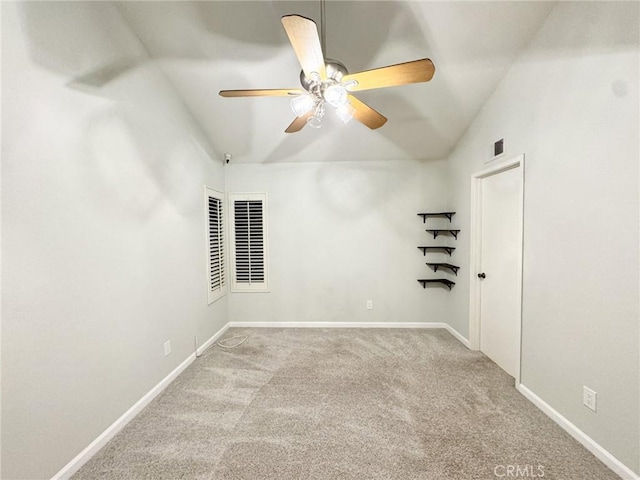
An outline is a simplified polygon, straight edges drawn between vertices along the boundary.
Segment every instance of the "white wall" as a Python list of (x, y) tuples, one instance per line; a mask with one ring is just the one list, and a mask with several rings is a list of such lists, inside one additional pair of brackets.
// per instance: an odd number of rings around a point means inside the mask
[[(522, 365), (521, 382), (633, 470), (640, 473), (639, 364), (639, 221), (638, 3), (560, 2), (537, 34), (532, 43), (503, 80), (450, 157), (452, 182), (457, 187), (453, 206), (458, 212), (462, 228), (469, 227), (470, 173), (483, 169), (494, 141), (504, 136), (508, 157), (522, 153), (526, 155)], [(468, 331), (469, 277), (464, 277), (451, 294), (451, 325), (466, 335)], [(582, 385), (587, 385), (598, 392), (598, 414), (582, 407)], [(468, 265), (469, 237), (461, 236), (462, 265)]]
[[(464, 335), (468, 332), (469, 183), (471, 173), (482, 168), (493, 140), (505, 136), (508, 155), (526, 153), (525, 242), (522, 382), (636, 472), (640, 471), (638, 284), (638, 4), (560, 3), (478, 116), (448, 162), (345, 162), (227, 166), (228, 191), (268, 191), (271, 293), (233, 293), (208, 308), (206, 302), (202, 185), (223, 189), (225, 173), (161, 73), (152, 64), (137, 62), (146, 55), (113, 6), (97, 3), (46, 3), (2, 4), (2, 330), (2, 478), (49, 478), (193, 351), (193, 335), (205, 340), (229, 320), (246, 321), (448, 322)], [(455, 224), (462, 229), (454, 259), (462, 268), (453, 291), (420, 288), (415, 278), (430, 275), (416, 246), (428, 240), (417, 211), (455, 208)], [(121, 66), (124, 74), (103, 85), (90, 87), (89, 80), (100, 83), (118, 68), (68, 82), (102, 65)], [(595, 415), (581, 405), (582, 384), (598, 391), (599, 409)], [(171, 338), (174, 353), (163, 358), (162, 343)], [(365, 309), (367, 298), (375, 301), (372, 312)]]
[[(3, 3), (2, 28), (2, 334), (2, 478), (50, 478), (139, 399), (194, 351), (194, 335), (204, 341), (227, 322), (227, 298), (207, 307), (203, 185), (224, 188), (222, 163), (213, 159), (171, 87), (153, 64), (141, 64), (101, 87), (66, 84), (76, 76), (100, 66), (117, 64), (133, 55), (144, 59), (144, 52), (113, 6), (100, 3)], [(171, 339), (173, 352), (163, 357), (163, 342)]]
[[(229, 301), (229, 314), (232, 321), (344, 322), (446, 322), (445, 307), (449, 292), (442, 288), (422, 289), (416, 279), (430, 275), (418, 246), (429, 238), (418, 212), (445, 208), (449, 193), (445, 162), (440, 161), (426, 162), (400, 161), (378, 162), (340, 162), (298, 164), (294, 163), (228, 165), (227, 170), (227, 191), (232, 192), (267, 192), (269, 216), (270, 293), (231, 293)], [(367, 299), (373, 300), (374, 310), (366, 310)]]

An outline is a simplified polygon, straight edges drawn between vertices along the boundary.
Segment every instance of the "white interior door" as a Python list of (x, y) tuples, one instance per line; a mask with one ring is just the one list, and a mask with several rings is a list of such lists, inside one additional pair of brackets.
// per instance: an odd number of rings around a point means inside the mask
[(520, 344), (521, 288), (522, 218), (522, 163), (517, 167), (484, 177), (481, 181), (481, 234), (479, 284), (480, 282), (480, 350), (513, 377), (517, 377), (519, 366)]

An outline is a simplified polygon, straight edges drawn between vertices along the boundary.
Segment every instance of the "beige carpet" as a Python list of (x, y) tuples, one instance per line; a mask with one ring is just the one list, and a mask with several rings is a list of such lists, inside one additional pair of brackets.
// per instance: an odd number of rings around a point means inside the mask
[(564, 480), (602, 480), (619, 478), (516, 391), (511, 378), (481, 353), (469, 351), (444, 330), (368, 329), (232, 329), (225, 335), (248, 334), (248, 341), (233, 350), (211, 348), (74, 476), (75, 480), (86, 479), (359, 479), (445, 480), (515, 478), (538, 478)]

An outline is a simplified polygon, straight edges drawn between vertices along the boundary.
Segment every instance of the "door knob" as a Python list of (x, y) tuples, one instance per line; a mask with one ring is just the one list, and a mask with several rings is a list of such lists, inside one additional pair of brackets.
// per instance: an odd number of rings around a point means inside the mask
[(481, 279), (485, 279), (486, 277), (485, 273), (483, 272), (484, 273), (480, 273), (476, 276)]

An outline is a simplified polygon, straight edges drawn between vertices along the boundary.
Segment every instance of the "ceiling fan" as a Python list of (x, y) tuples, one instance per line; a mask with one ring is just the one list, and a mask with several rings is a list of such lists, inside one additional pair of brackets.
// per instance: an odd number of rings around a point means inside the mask
[[(338, 61), (323, 57), (323, 52), (325, 43), (324, 22), (322, 24), (322, 46), (316, 24), (312, 19), (297, 15), (285, 15), (281, 20), (296, 55), (302, 67), (300, 79), (303, 88), (281, 89), (225, 90), (218, 92), (222, 97), (284, 96), (291, 97), (291, 107), (296, 117), (284, 132), (289, 133), (298, 132), (306, 125), (316, 128), (321, 127), (327, 104), (334, 108), (338, 117), (346, 124), (353, 117), (371, 129), (377, 129), (386, 123), (387, 118), (355, 97), (352, 92), (431, 81), (435, 71), (433, 63), (427, 58), (350, 74), (344, 65)], [(321, 1), (321, 17), (324, 18), (324, 1)]]

